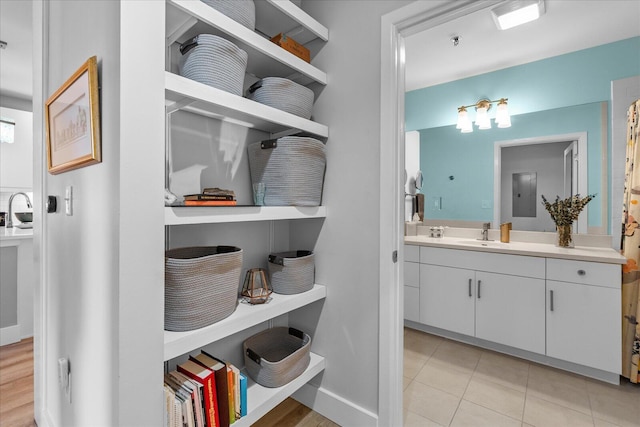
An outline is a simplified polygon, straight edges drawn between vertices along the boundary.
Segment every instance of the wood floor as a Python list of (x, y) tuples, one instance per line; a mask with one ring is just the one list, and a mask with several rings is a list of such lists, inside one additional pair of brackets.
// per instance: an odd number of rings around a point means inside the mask
[(34, 380), (33, 371), (33, 338), (28, 338), (16, 343), (0, 347), (0, 427), (35, 427), (34, 418), (33, 384)]
[[(16, 343), (0, 347), (0, 427), (37, 427), (34, 421), (33, 384), (33, 339), (29, 338)], [(339, 426), (291, 398), (284, 401), (261, 419), (253, 426), (260, 427), (338, 427)]]

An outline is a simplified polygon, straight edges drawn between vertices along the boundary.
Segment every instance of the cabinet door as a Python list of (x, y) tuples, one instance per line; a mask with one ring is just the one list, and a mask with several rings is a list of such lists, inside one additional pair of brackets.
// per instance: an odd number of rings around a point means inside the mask
[(418, 322), (420, 321), (420, 311), (419, 288), (406, 286), (404, 288), (404, 318), (411, 321)]
[(547, 328), (547, 355), (556, 358), (614, 373), (620, 373), (621, 356), (620, 349), (621, 344), (620, 319), (620, 290), (611, 288), (547, 280), (547, 314), (546, 318)]
[(483, 272), (476, 272), (476, 337), (490, 341), (541, 354), (545, 354), (545, 281), (540, 279)]
[(426, 264), (420, 264), (420, 322), (432, 326), (467, 335), (473, 336), (475, 312), (474, 303), (474, 271)]

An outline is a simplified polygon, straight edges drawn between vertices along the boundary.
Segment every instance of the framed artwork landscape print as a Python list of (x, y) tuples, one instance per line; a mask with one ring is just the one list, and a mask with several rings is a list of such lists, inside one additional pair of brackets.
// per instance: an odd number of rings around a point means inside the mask
[(100, 126), (97, 57), (93, 55), (45, 102), (46, 137), (48, 165), (48, 173), (55, 174), (101, 162)]

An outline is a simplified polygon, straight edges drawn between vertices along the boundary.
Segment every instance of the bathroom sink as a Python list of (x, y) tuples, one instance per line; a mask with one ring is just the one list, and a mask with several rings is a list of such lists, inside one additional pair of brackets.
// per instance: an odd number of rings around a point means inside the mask
[(505, 248), (509, 247), (508, 244), (503, 243), (498, 241), (493, 241), (489, 240), (489, 241), (480, 240), (464, 239), (466, 240), (461, 240), (456, 243), (465, 245), (482, 247), (486, 247)]

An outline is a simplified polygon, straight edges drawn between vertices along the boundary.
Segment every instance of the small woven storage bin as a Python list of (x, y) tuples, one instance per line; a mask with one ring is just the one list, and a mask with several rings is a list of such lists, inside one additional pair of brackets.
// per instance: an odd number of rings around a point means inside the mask
[(266, 77), (253, 84), (247, 91), (247, 98), (251, 99), (255, 101), (290, 113), (308, 119), (311, 117), (315, 93), (310, 89), (285, 78), (275, 77)]
[(303, 373), (310, 363), (310, 353), (311, 337), (307, 334), (294, 328), (282, 327), (275, 327), (261, 332), (244, 341), (243, 348), (245, 367), (250, 377), (257, 383), (265, 387), (280, 387), (288, 383)]
[(325, 144), (313, 138), (289, 136), (248, 145), (248, 155), (252, 184), (263, 182), (265, 186), (264, 205), (271, 206), (317, 206), (321, 204), (322, 191), (326, 161)]
[(240, 248), (229, 246), (208, 246), (204, 247), (188, 247), (172, 249), (165, 252), (165, 330), (172, 331), (186, 331), (204, 327), (223, 319), (232, 314), (236, 308), (243, 252)]
[(273, 291), (279, 294), (295, 294), (307, 291), (314, 287), (314, 275), (315, 269), (314, 256), (313, 252), (305, 250), (269, 254), (268, 270)]
[(187, 42), (183, 43), (180, 48), (182, 56), (179, 61), (179, 72), (182, 76), (219, 89), (241, 96), (243, 88), (244, 80), (248, 57), (247, 53), (231, 42), (219, 36), (208, 34), (200, 34)]
[(206, 4), (253, 31), (255, 30), (255, 4), (253, 0), (201, 0)]

